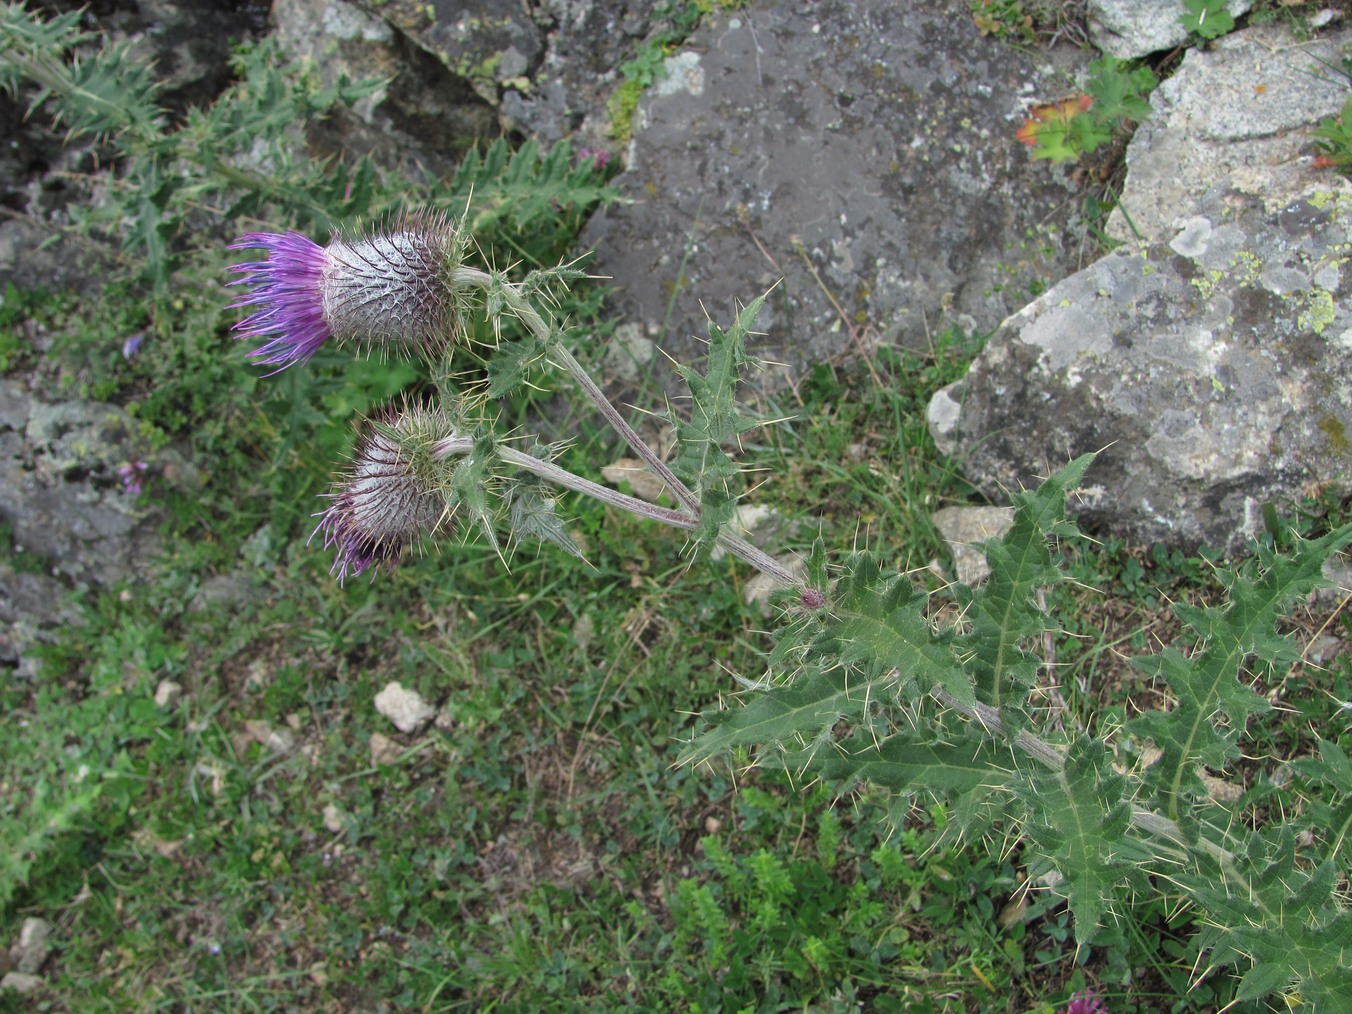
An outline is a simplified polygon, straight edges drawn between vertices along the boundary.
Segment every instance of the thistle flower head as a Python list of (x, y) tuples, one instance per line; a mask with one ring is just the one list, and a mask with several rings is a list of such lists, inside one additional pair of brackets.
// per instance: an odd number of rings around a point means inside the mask
[(399, 348), (437, 356), (459, 328), (459, 308), (449, 280), (464, 248), (457, 230), (442, 214), (412, 215), (397, 220), (391, 228), (356, 239), (335, 239), (324, 248), (299, 233), (247, 233), (229, 249), (263, 249), (266, 258), (231, 266), (240, 277), (233, 284), (250, 285), (254, 290), (231, 306), (256, 308), (234, 327), (240, 336), (262, 342), (251, 354), (262, 363), (282, 368), (307, 361), (329, 339), (384, 353)]
[(406, 407), (400, 411), (390, 410), (368, 423), (360, 437), (347, 470), (336, 481), (312, 538), (323, 532), (324, 547), (337, 550), (331, 571), (343, 584), (347, 578), (380, 568), (392, 572), (408, 547), (435, 533), (448, 518), (445, 468), (428, 448), (450, 435), (450, 424), (440, 412), (416, 407)]
[(1091, 988), (1075, 993), (1070, 999), (1062, 1014), (1107, 1014), (1107, 1007), (1099, 996)]

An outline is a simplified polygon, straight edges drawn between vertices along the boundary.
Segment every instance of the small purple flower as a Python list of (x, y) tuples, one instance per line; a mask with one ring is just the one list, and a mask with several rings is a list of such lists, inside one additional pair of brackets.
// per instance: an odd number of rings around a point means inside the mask
[(135, 496), (142, 492), (142, 479), (148, 467), (144, 461), (134, 460), (118, 467), (117, 472), (122, 482), (125, 493)]
[(604, 170), (611, 160), (611, 156), (608, 150), (600, 148), (584, 148), (578, 151), (578, 158), (580, 162), (584, 162), (589, 159), (594, 160), (594, 165), (597, 170)]
[(144, 339), (144, 333), (136, 333), (127, 337), (123, 342), (121, 351), (124, 359), (129, 361), (139, 354), (140, 348)]
[(1061, 1014), (1108, 1014), (1108, 1009), (1106, 1005), (1093, 989), (1086, 989), (1073, 994)]
[(348, 577), (381, 568), (389, 573), (396, 567), (406, 548), (425, 536), (432, 534), (448, 516), (446, 502), (428, 465), (418, 465), (404, 435), (435, 426), (440, 417), (416, 408), (397, 415), (391, 411), (364, 433), (358, 443), (347, 472), (336, 483), (311, 539), (323, 532), (324, 547), (338, 551), (331, 571), (343, 585)]
[(399, 220), (391, 230), (354, 240), (335, 239), (323, 248), (300, 233), (247, 233), (229, 249), (263, 249), (265, 259), (234, 265), (230, 270), (242, 276), (231, 283), (253, 286), (252, 293), (230, 306), (257, 308), (234, 327), (241, 337), (262, 341), (249, 355), (280, 369), (308, 361), (331, 336), (340, 344), (351, 342), (384, 352), (397, 345), (439, 354), (458, 325), (458, 314), (449, 280), (461, 252), (455, 229), (442, 215), (412, 215)]
[(805, 588), (800, 592), (799, 599), (800, 603), (804, 608), (813, 609), (817, 609), (823, 606), (825, 602), (825, 597), (820, 590), (813, 588)]

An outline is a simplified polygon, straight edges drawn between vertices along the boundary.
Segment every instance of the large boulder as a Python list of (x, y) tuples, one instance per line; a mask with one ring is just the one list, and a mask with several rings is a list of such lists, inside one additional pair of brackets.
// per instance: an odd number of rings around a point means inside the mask
[(1109, 219), (1109, 236), (1121, 242), (1169, 240), (1177, 221), (1192, 216), (1194, 204), (1217, 186), (1259, 196), (1272, 206), (1298, 199), (1299, 194), (1326, 181), (1327, 174), (1310, 166), (1315, 152), (1310, 130), (1324, 118), (1338, 115), (1349, 94), (1349, 82), (1331, 68), (1341, 65), (1343, 48), (1352, 43), (1352, 29), (1344, 28), (1312, 40), (1299, 40), (1281, 25), (1270, 25), (1247, 29), (1222, 38), (1207, 49), (1190, 49), (1179, 67), (1151, 96), (1151, 115), (1140, 125), (1127, 150), (1128, 173), (1118, 208)]
[[(1269, 105), (1255, 101), (1241, 110), (1233, 97), (1265, 81), (1271, 90), (1310, 88), (1300, 74), (1272, 76), (1268, 67), (1282, 51), (1266, 28), (1258, 46), (1248, 32), (1211, 52), (1192, 52), (1168, 93), (1157, 97), (1150, 131), (1132, 142), (1127, 194), (1152, 194), (1131, 203), (1143, 242), (1123, 247), (1054, 287), (1001, 325), (964, 379), (937, 394), (930, 406), (930, 427), (942, 449), (958, 458), (966, 474), (996, 499), (1007, 489), (1030, 485), (1079, 453), (1102, 450), (1078, 510), (1090, 527), (1141, 541), (1237, 548), (1259, 528), (1263, 504), (1284, 505), (1321, 482), (1352, 484), (1352, 310), (1345, 252), (1352, 247), (1352, 183), (1311, 164), (1309, 127), (1322, 110), (1316, 106), (1297, 124), (1283, 113), (1284, 138), (1243, 122), (1270, 121)], [(1176, 162), (1185, 144), (1219, 145), (1198, 123), (1231, 122), (1236, 148), (1226, 158), (1233, 171), (1219, 178), (1192, 162)], [(1135, 175), (1158, 183), (1148, 192)], [(1271, 103), (1290, 109), (1280, 94)]]
[(616, 180), (629, 200), (597, 215), (583, 241), (599, 251), (594, 269), (612, 278), (620, 314), (680, 361), (698, 356), (708, 316), (725, 325), (739, 304), (774, 288), (757, 324), (767, 335), (752, 351), (786, 366), (760, 376), (772, 385), (810, 365), (883, 342), (921, 346), (949, 311), (965, 313), (991, 328), (1036, 291), (1072, 270), (1064, 229), (1078, 203), (1055, 174), (1013, 139), (1035, 96), (1058, 93), (1065, 81), (1020, 52), (977, 34), (966, 0), (830, 0), (809, 6), (761, 2), (709, 14), (686, 46), (667, 59), (666, 72), (641, 102), (628, 168)]

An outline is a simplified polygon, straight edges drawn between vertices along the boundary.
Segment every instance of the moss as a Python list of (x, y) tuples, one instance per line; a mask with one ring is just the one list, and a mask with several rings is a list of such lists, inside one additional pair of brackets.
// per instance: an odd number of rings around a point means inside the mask
[(1341, 420), (1330, 414), (1321, 419), (1316, 426), (1324, 433), (1328, 439), (1331, 450), (1337, 455), (1345, 457), (1352, 457), (1352, 443)]
[(611, 96), (607, 104), (610, 121), (609, 133), (612, 138), (621, 142), (628, 142), (632, 136), (635, 116), (644, 87), (638, 79), (630, 79), (622, 82)]

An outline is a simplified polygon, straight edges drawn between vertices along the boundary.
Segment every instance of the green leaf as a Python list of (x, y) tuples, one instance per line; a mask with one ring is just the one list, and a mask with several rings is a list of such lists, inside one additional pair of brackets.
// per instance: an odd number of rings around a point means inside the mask
[(1326, 789), (1326, 793), (1312, 792), (1308, 804), (1307, 826), (1327, 843), (1329, 859), (1352, 868), (1352, 759), (1335, 743), (1319, 740), (1319, 759), (1298, 759), (1291, 763), (1292, 768), (1305, 778), (1313, 789)]
[(969, 676), (955, 656), (949, 641), (937, 634), (923, 611), (927, 597), (917, 592), (906, 575), (882, 576), (873, 556), (863, 553), (855, 555), (836, 591), (831, 609), (837, 621), (831, 646), (842, 664), (860, 668), (864, 673), (875, 674), (895, 670), (920, 694), (940, 686), (964, 705), (976, 704), (976, 695)]
[(756, 361), (745, 352), (745, 341), (766, 298), (762, 295), (742, 309), (730, 330), (726, 332), (711, 322), (709, 346), (704, 374), (682, 364), (675, 368), (689, 387), (691, 398), (690, 419), (674, 419), (678, 450), (674, 468), (698, 491), (719, 487), (726, 491), (728, 481), (738, 473), (737, 466), (722, 448), (757, 424), (740, 412), (736, 403), (736, 391), (742, 370)]
[(1234, 19), (1227, 9), (1225, 0), (1185, 0), (1185, 11), (1180, 16), (1181, 23), (1189, 33), (1206, 40), (1212, 40), (1233, 31), (1235, 27)]
[(1065, 517), (1065, 498), (1078, 486), (1094, 455), (1083, 455), (1043, 482), (1035, 492), (1021, 492), (1012, 498), (1015, 510), (1012, 526), (1002, 539), (988, 541), (985, 548), (991, 571), (985, 585), (977, 591), (959, 590), (959, 600), (969, 620), (969, 630), (956, 638), (956, 650), (968, 659), (967, 670), (980, 700), (1022, 722), (1022, 709), (1028, 691), (1035, 681), (1041, 662), (1023, 646), (1046, 630), (1048, 622), (1036, 605), (1037, 590), (1062, 580), (1061, 572), (1053, 563), (1048, 538), (1078, 534)]
[(1013, 759), (1007, 749), (999, 749), (987, 738), (973, 738), (952, 744), (925, 743), (912, 733), (901, 732), (844, 756), (831, 757), (822, 764), (821, 774), (828, 779), (846, 781), (857, 779), (902, 792), (924, 789), (942, 793), (968, 793), (980, 789), (998, 789), (1010, 781), (1014, 768)]
[(873, 679), (849, 679), (843, 666), (830, 672), (812, 675), (791, 686), (778, 687), (756, 695), (743, 707), (704, 716), (716, 723), (685, 748), (677, 763), (700, 762), (739, 748), (757, 746), (795, 750), (829, 739), (832, 727), (842, 718), (859, 717), (870, 701), (885, 702), (894, 698), (898, 681), (894, 673), (883, 673)]
[(1289, 966), (1280, 962), (1269, 962), (1255, 965), (1242, 977), (1235, 999), (1246, 1001), (1261, 999), (1287, 987), (1293, 979)]
[(1120, 884), (1145, 880), (1140, 865), (1152, 858), (1152, 853), (1128, 833), (1131, 825), (1131, 807), (1125, 797), (1125, 779), (1111, 768), (1109, 751), (1102, 742), (1081, 735), (1072, 744), (1061, 772), (1031, 771), (1022, 794), (1030, 815), (1023, 828), (1032, 843), (1029, 873), (1035, 878), (1055, 869), (1062, 877), (1055, 889), (1066, 897), (1075, 920), (1076, 938), (1088, 943), (1103, 920), (1106, 899), (1114, 897)]
[(506, 495), (509, 525), (513, 537), (519, 540), (528, 540), (550, 544), (575, 557), (581, 557), (581, 550), (577, 544), (568, 534), (561, 519), (556, 511), (554, 497), (547, 495), (547, 488), (540, 484), (519, 481), (509, 487)]
[(1180, 871), (1176, 880), (1192, 894), (1195, 903), (1206, 916), (1198, 943), (1216, 965), (1281, 966), (1287, 972), (1284, 982), (1268, 971), (1244, 980), (1246, 989), (1282, 989), (1289, 981), (1313, 1010), (1342, 1011), (1352, 1000), (1352, 969), (1347, 960), (1352, 943), (1352, 916), (1340, 898), (1339, 887), (1345, 872), (1329, 859), (1309, 869), (1298, 857), (1296, 837), (1290, 827), (1282, 826), (1251, 834), (1245, 849), (1230, 862), (1220, 863), (1202, 856), (1195, 872)]
[(531, 332), (519, 340), (501, 343), (488, 359), (487, 368), (488, 383), (485, 395), (491, 400), (499, 400), (526, 383), (532, 368), (544, 355), (544, 344)]
[[(1204, 609), (1184, 608), (1179, 611), (1199, 637), (1200, 650), (1189, 656), (1172, 647), (1153, 657), (1132, 660), (1137, 667), (1164, 681), (1177, 700), (1171, 711), (1149, 713), (1128, 724), (1131, 734), (1153, 740), (1163, 754), (1147, 771), (1146, 786), (1163, 813), (1176, 821), (1186, 814), (1201, 788), (1197, 765), (1219, 766), (1236, 752), (1235, 740), (1249, 717), (1266, 711), (1270, 705), (1240, 678), (1256, 659), (1278, 668), (1298, 657), (1287, 637), (1277, 634), (1276, 623), (1288, 604), (1323, 584), (1322, 567), (1328, 556), (1352, 542), (1352, 524), (1312, 541), (1295, 539), (1285, 554), (1260, 545), (1257, 562), (1246, 569), (1259, 571), (1255, 578), (1239, 573), (1222, 576), (1230, 592), (1229, 603)], [(1228, 719), (1225, 728), (1219, 727), (1214, 718), (1219, 712)]]
[(1086, 82), (1086, 91), (1094, 101), (1090, 111), (1095, 122), (1103, 126), (1113, 126), (1122, 121), (1141, 121), (1149, 115), (1150, 107), (1147, 96), (1157, 83), (1154, 74), (1146, 66), (1128, 70), (1125, 65), (1108, 54), (1090, 64), (1091, 75)]

